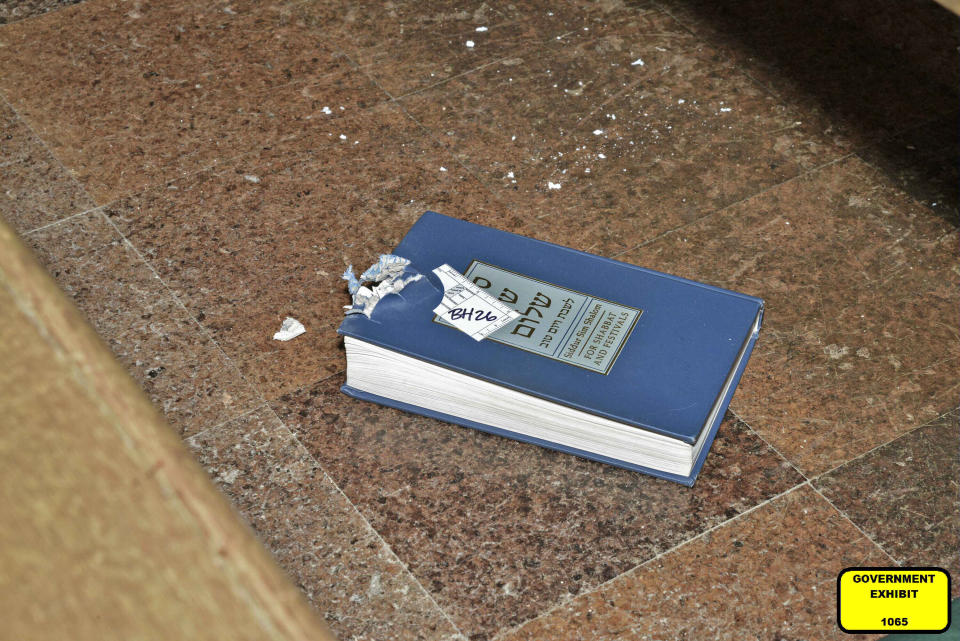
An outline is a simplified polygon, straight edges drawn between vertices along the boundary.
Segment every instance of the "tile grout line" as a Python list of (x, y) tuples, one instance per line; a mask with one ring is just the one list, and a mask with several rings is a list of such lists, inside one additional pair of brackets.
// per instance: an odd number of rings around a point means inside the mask
[[(370, 523), (355, 504), (346, 495), (340, 487), (279, 417), (260, 389), (248, 380), (205, 327), (195, 318), (141, 253), (122, 233), (114, 222), (101, 212), (104, 219), (110, 224), (126, 245), (130, 247), (152, 272), (178, 307), (180, 307), (217, 349), (226, 362), (235, 372), (259, 397), (262, 403), (245, 415), (253, 411), (267, 408), (271, 414), (291, 436), (299, 447), (303, 449), (325, 477), (357, 513), (361, 519), (389, 553), (405, 570), (454, 629), (459, 634), (463, 636), (459, 629), (452, 621), (446, 611), (442, 609), (410, 570), (408, 566), (401, 561), (394, 550), (384, 541), (381, 535)], [(240, 417), (234, 417), (215, 426), (219, 427)], [(197, 434), (208, 431), (213, 428), (207, 428)], [(195, 438), (195, 434), (188, 438)]]
[(882, 546), (861, 528), (850, 516), (831, 501), (810, 481), (810, 488), (838, 513), (842, 518), (848, 522), (864, 537), (869, 541), (885, 556), (890, 559), (893, 564), (898, 566), (902, 563), (895, 558)]
[(835, 466), (813, 477), (811, 480), (815, 481), (823, 477), (836, 471), (845, 466), (869, 455), (880, 449), (889, 445), (939, 421), (953, 414), (957, 413), (957, 408), (954, 408), (904, 432), (885, 442), (877, 445), (859, 454), (854, 457)]
[(266, 403), (271, 416), (277, 420), (284, 430), (310, 460), (323, 473), (323, 477), (334, 487), (343, 499), (354, 510), (361, 521), (373, 534), (394, 561), (408, 574), (410, 578), (461, 638), (466, 639), (466, 637), (444, 608), (440, 607), (433, 595), (426, 589), (410, 568), (399, 556), (357, 506), (323, 467), (310, 450), (302, 443), (298, 437), (277, 414), (271, 405)]
[(55, 227), (86, 215), (95, 213), (99, 210), (101, 210), (107, 205), (101, 205), (78, 212), (34, 228), (20, 233), (24, 237)]
[(849, 514), (828, 498), (816, 485), (816, 481), (841, 468), (899, 440), (906, 437), (923, 428), (933, 424), (956, 411), (952, 409), (937, 417), (866, 451), (849, 460), (842, 463), (826, 471), (808, 478), (794, 463), (768, 442), (745, 420), (731, 409), (731, 413), (762, 441), (789, 464), (806, 479), (812, 490), (820, 496), (846, 520), (850, 522), (857, 530), (895, 564), (900, 565), (901, 563), (877, 541), (860, 527)]
[(826, 497), (813, 484), (817, 479), (871, 452), (908, 435), (939, 420), (955, 411), (951, 410), (933, 420), (870, 450), (822, 474), (809, 478), (787, 458), (768, 442), (748, 423), (732, 410), (729, 411), (766, 445), (806, 480), (746, 510), (735, 516), (725, 520), (619, 574), (611, 579), (588, 590), (564, 599), (534, 617), (514, 626), (500, 630), (493, 636), (493, 641), (500, 639), (512, 632), (517, 631), (533, 621), (544, 617), (582, 596), (596, 592), (612, 582), (632, 573), (666, 555), (671, 553), (704, 536), (714, 530), (728, 525), (763, 506), (784, 496), (805, 485), (808, 486), (882, 553), (896, 565), (901, 564), (877, 542), (859, 527), (849, 516)]
[[(443, 147), (442, 141), (434, 135), (433, 131), (424, 126), (408, 111), (402, 102), (403, 98), (445, 83), (463, 75), (474, 72), (501, 61), (506, 58), (499, 59), (453, 77), (447, 79), (423, 89), (403, 95), (397, 98), (384, 88), (375, 77), (368, 73), (353, 60), (346, 52), (338, 51), (348, 59), (356, 68), (362, 74), (389, 98), (389, 102), (396, 106), (420, 131), (429, 140)], [(473, 168), (469, 167), (454, 151), (443, 148), (442, 153), (452, 158), (468, 175), (472, 177), (488, 196), (501, 205), (505, 205), (491, 187), (483, 181)]]
[(186, 443), (194, 439), (208, 434), (224, 426), (229, 423), (243, 419), (254, 413), (269, 407), (268, 402), (264, 402), (245, 411), (238, 415), (219, 422), (213, 425), (207, 426), (195, 433), (185, 436), (180, 438)]
[(70, 9), (83, 2), (74, 2), (76, 3), (62, 5), (46, 10), (41, 13), (29, 15), (22, 18), (0, 24), (0, 30), (7, 29), (16, 24), (23, 23), (30, 21), (35, 21), (49, 15)]
[[(73, 173), (59, 157), (55, 154), (46, 140), (38, 134), (33, 125), (20, 112), (7, 97), (4, 92), (0, 89), (0, 101), (8, 108), (39, 143), (42, 148), (48, 153), (58, 167), (68, 176), (70, 181), (78, 188), (84, 197), (94, 204), (94, 207), (78, 214), (72, 214), (66, 218), (93, 211), (103, 205), (91, 196), (84, 185), (79, 182)], [(61, 219), (53, 222), (55, 223), (65, 219)]]
[[(440, 607), (419, 581), (374, 528), (342, 490), (289, 429), (278, 417), (258, 386), (252, 384), (210, 333), (194, 316), (140, 251), (122, 232), (116, 224), (104, 211), (109, 203), (72, 215), (67, 219), (81, 216), (85, 214), (99, 214), (115, 232), (126, 246), (130, 248), (139, 259), (157, 279), (166, 293), (173, 301), (200, 330), (201, 334), (207, 338), (216, 348), (225, 362), (239, 377), (259, 398), (261, 403), (255, 407), (239, 415), (223, 421), (214, 427), (219, 427), (266, 407), (278, 421), (323, 473), (325, 477), (357, 513), (363, 522), (386, 549), (406, 571), (414, 582), (425, 593), (428, 598), (461, 637), (465, 638), (444, 609)], [(23, 123), (90, 201), (96, 203), (86, 190), (52, 151), (49, 146), (9, 102), (1, 92), (0, 98)], [(212, 428), (207, 428), (181, 441), (186, 445), (186, 441)], [(52, 223), (58, 224), (66, 219)]]
[(814, 485), (813, 480), (809, 477), (802, 471), (789, 459), (765, 439), (745, 420), (732, 410), (730, 410), (733, 415), (748, 428), (748, 430), (764, 443), (781, 458), (785, 461), (799, 474), (803, 477), (812, 490), (816, 493), (824, 500), (835, 510), (839, 513), (841, 517), (849, 523), (886, 556), (892, 560), (895, 564), (899, 565), (895, 558), (875, 540), (862, 529), (845, 511), (841, 509), (831, 501)]
[(850, 152), (801, 172), (782, 181), (767, 186), (754, 193), (722, 206), (688, 222), (665, 231), (636, 245), (610, 256), (612, 259), (644, 247), (693, 225), (704, 221), (756, 197), (760, 196), (797, 180), (807, 177), (832, 165), (841, 163), (854, 156), (855, 152)]
[[(122, 232), (116, 224), (103, 210), (112, 203), (122, 199), (118, 198), (107, 203), (54, 222), (43, 227), (55, 225), (65, 220), (85, 214), (98, 212), (120, 238), (148, 268), (158, 280), (166, 293), (174, 302), (200, 330), (202, 334), (215, 346), (226, 363), (259, 398), (262, 402), (254, 408), (244, 413), (221, 422), (213, 427), (218, 427), (249, 414), (266, 406), (277, 420), (280, 420), (258, 386), (253, 385), (225, 352), (220, 344), (186, 307), (152, 265), (139, 250)], [(343, 491), (282, 421), (283, 426), (291, 435), (300, 447), (304, 449), (325, 476), (357, 513), (361, 519), (393, 558), (400, 564), (440, 613), (450, 624), (459, 636), (465, 638), (448, 614), (436, 601), (404, 563), (400, 560), (395, 551), (385, 542), (380, 534), (346, 495)], [(54, 154), (45, 140), (39, 136), (30, 123), (24, 119), (4, 95), (0, 92), (0, 98), (40, 143), (57, 163), (90, 201), (96, 203), (95, 199), (91, 198), (85, 187), (80, 184), (60, 159)], [(154, 188), (158, 185), (149, 185), (125, 197)], [(192, 173), (194, 175), (211, 169), (216, 163)], [(230, 160), (236, 160), (254, 152), (235, 155)], [(188, 438), (193, 437), (212, 428), (206, 428)], [(307, 155), (307, 151), (303, 154), (292, 154), (294, 158)]]
[[(232, 421), (237, 420), (254, 412), (262, 409), (265, 407), (270, 409), (270, 413), (280, 422), (283, 427), (291, 436), (300, 448), (307, 452), (307, 454), (324, 474), (325, 477), (333, 484), (348, 503), (350, 505), (356, 510), (362, 520), (374, 533), (383, 546), (387, 549), (400, 565), (405, 568), (417, 584), (451, 624), (458, 633), (462, 634), (457, 627), (450, 619), (445, 610), (438, 605), (431, 595), (423, 586), (404, 563), (397, 557), (395, 552), (390, 547), (382, 538), (379, 533), (369, 522), (366, 518), (353, 503), (343, 492), (342, 490), (333, 480), (319, 464), (310, 452), (302, 444), (296, 436), (286, 425), (283, 421), (281, 421), (273, 409), (270, 405), (269, 401), (264, 400), (264, 404), (260, 405), (237, 416), (226, 420), (213, 426), (205, 428), (199, 432), (189, 437), (192, 438), (199, 436), (199, 435), (223, 426), (223, 425)], [(618, 575), (609, 581), (588, 592), (580, 593), (583, 594), (587, 594), (626, 574), (655, 560), (660, 557), (673, 551), (702, 536), (719, 527), (721, 527), (758, 508), (765, 504), (782, 496), (805, 484), (809, 485), (815, 492), (823, 498), (842, 515), (847, 518), (849, 518), (822, 494), (818, 489), (814, 487), (812, 482), (788, 459), (763, 439), (749, 424), (734, 413), (736, 417), (747, 425), (748, 429), (755, 434), (775, 452), (796, 470), (803, 478), (807, 479), (805, 483), (801, 483), (785, 492), (775, 496), (743, 512), (732, 518), (720, 523), (690, 539), (679, 544), (673, 548), (669, 549), (646, 561)], [(153, 267), (139, 251), (122, 233), (113, 221), (101, 211), (101, 213), (104, 217), (113, 227), (115, 231), (119, 234), (121, 239), (125, 242), (148, 267), (160, 281), (169, 296), (193, 319), (193, 316), (174, 293), (170, 289), (153, 268)], [(425, 132), (428, 137), (433, 137), (429, 129), (427, 129), (420, 123), (404, 108), (399, 99), (393, 97), (368, 74), (358, 66), (357, 70), (362, 73), (382, 91), (388, 96), (390, 100), (397, 104), (401, 109), (421, 130)], [(776, 185), (769, 187), (741, 200), (746, 200), (762, 193), (786, 183), (794, 179), (818, 170), (828, 165), (845, 159), (858, 153), (855, 151), (847, 155), (824, 164), (809, 170), (803, 173), (786, 180)], [(87, 214), (93, 213), (98, 210), (102, 210), (108, 205), (102, 205), (85, 211), (70, 215), (66, 218), (42, 226), (28, 232), (26, 233), (32, 233), (58, 224), (67, 220)], [(213, 344), (217, 346), (227, 363), (229, 363), (232, 368), (235, 369), (245, 383), (250, 384), (239, 370), (228, 357), (213, 337), (207, 331), (205, 327), (194, 318), (194, 320), (199, 327), (204, 331)], [(902, 437), (906, 436), (916, 430), (929, 424), (927, 423), (918, 427), (893, 439), (887, 443), (879, 445), (847, 462), (841, 464), (829, 471), (814, 478), (815, 479), (846, 464), (864, 456), (877, 449), (897, 440)], [(400, 97), (401, 99), (406, 96), (414, 94), (445, 83), (457, 77), (480, 70), (487, 66), (494, 64), (500, 60), (497, 60), (468, 71), (457, 75), (423, 89), (410, 93)], [(58, 163), (65, 169), (67, 169), (60, 160), (60, 159), (53, 155), (45, 141), (38, 136), (36, 134), (26, 121), (21, 118), (21, 120), (31, 131), (36, 137), (47, 149)], [(646, 242), (642, 243), (636, 247), (626, 250), (622, 253), (638, 248), (655, 241), (661, 237), (688, 226), (684, 225), (673, 230), (669, 230), (663, 234)], [(722, 208), (709, 213), (702, 217), (688, 224), (702, 220), (709, 217), (722, 210), (741, 202), (742, 201), (737, 201), (737, 203), (732, 203)], [(155, 185), (149, 185), (131, 194), (115, 199), (112, 203), (124, 197), (145, 191), (156, 187), (158, 185), (154, 184)], [(202, 168), (190, 173), (190, 176), (210, 169), (216, 165), (216, 163), (207, 167)], [(457, 158), (457, 161), (473, 176), (473, 172), (464, 163)], [(234, 160), (254, 152), (248, 152), (246, 153), (237, 155), (228, 160)], [(257, 392), (261, 399), (266, 399), (261, 392), (252, 385), (250, 386)], [(496, 198), (498, 197), (482, 181), (480, 181), (491, 194)], [(874, 542), (886, 555), (891, 556), (877, 544)], [(867, 536), (859, 527), (857, 529), (869, 539), (871, 537)], [(336, 373), (319, 380), (325, 380), (331, 376), (337, 375)], [(73, 181), (77, 182), (70, 172), (68, 171)], [(531, 619), (518, 627), (520, 627), (535, 619)], [(579, 597), (581, 595), (577, 595), (571, 598), (571, 600)], [(534, 618), (539, 618), (539, 616), (543, 616), (546, 612), (543, 613)], [(757, 81), (748, 75), (753, 80), (759, 84), (763, 84)], [(549, 610), (552, 611), (561, 604), (560, 604)], [(320, 381), (315, 381), (310, 384), (314, 384)], [(14, 110), (18, 117), (21, 116)], [(294, 158), (298, 155), (294, 154)], [(935, 420), (939, 420), (942, 416)], [(949, 412), (943, 415), (946, 416)], [(670, 14), (665, 11), (668, 15)], [(856, 527), (855, 522), (854, 525)]]
[(593, 594), (628, 575), (634, 574), (646, 566), (662, 558), (675, 552), (720, 528), (726, 527), (730, 524), (791, 493), (806, 485), (809, 485), (809, 481), (804, 481), (757, 504), (732, 517), (712, 526), (692, 537), (662, 551), (589, 590), (567, 597), (536, 616), (514, 626), (500, 630), (493, 636), (491, 641), (496, 641), (511, 633), (519, 630), (532, 622), (545, 617), (566, 605), (586, 595)]
[(759, 439), (780, 458), (791, 466), (805, 481), (809, 482), (811, 479), (799, 469), (799, 467), (772, 445), (743, 418), (734, 410), (728, 407), (728, 410), (735, 418), (746, 426), (748, 430), (752, 433)]

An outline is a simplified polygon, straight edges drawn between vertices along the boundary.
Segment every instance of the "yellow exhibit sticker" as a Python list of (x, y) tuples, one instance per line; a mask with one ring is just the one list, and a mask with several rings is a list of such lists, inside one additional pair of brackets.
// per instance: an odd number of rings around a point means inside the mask
[(941, 568), (909, 567), (857, 567), (844, 569), (837, 578), (837, 589), (838, 625), (844, 632), (853, 633), (937, 632), (945, 631), (950, 625), (950, 574)]

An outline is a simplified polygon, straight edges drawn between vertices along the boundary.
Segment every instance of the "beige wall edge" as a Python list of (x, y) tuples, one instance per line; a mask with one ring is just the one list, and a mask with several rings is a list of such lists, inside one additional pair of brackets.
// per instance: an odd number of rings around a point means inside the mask
[(936, 0), (939, 4), (956, 14), (960, 15), (960, 0)]
[(0, 500), (4, 514), (0, 527), (0, 616), (9, 639), (224, 639), (333, 640), (329, 630), (221, 495), (170, 428), (10, 228), (0, 221)]

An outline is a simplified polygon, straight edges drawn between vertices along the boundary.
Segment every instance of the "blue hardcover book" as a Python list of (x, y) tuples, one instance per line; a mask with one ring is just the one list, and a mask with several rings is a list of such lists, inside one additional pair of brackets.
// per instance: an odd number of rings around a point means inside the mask
[[(426, 212), (392, 253), (410, 261), (404, 269), (404, 288), (396, 295), (383, 295), (368, 314), (349, 314), (340, 326), (347, 353), (347, 380), (342, 389), (348, 395), (679, 482), (694, 485), (758, 335), (764, 309), (761, 299), (433, 213)], [(441, 306), (459, 287), (433, 271), (445, 264), (463, 275), (466, 284), (520, 314), (515, 318), (501, 317), (496, 329), (481, 341), (454, 327), (456, 314), (471, 313)], [(496, 319), (496, 311), (482, 318)]]

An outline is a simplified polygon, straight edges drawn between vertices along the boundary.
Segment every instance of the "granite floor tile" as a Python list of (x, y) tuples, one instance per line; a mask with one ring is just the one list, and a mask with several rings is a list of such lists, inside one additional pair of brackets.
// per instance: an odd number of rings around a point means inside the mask
[(5, 0), (0, 6), (0, 25), (7, 24), (35, 16), (80, 2), (82, 0)]
[[(960, 576), (960, 507), (957, 500), (960, 495), (960, 433), (957, 413), (955, 409), (929, 425), (920, 428), (866, 455), (814, 480), (815, 486), (868, 535), (902, 564), (916, 566), (936, 566), (945, 568), (955, 577)], [(953, 596), (960, 596), (960, 587), (954, 579)]]
[(562, 31), (564, 27), (558, 22), (553, 30), (542, 30), (539, 26), (522, 20), (478, 27), (484, 30), (479, 32), (474, 29), (466, 32), (442, 36), (414, 33), (395, 40), (391, 39), (381, 45), (352, 54), (359, 65), (390, 95), (397, 98), (429, 87), (500, 60), (517, 57), (530, 47), (535, 47)]
[[(631, 91), (638, 79), (638, 71), (630, 66), (632, 52), (620, 36), (598, 39), (576, 33), (543, 47), (532, 47), (438, 86), (403, 98), (401, 104), (420, 123), (488, 183), (508, 190), (530, 189), (533, 175), (542, 173), (541, 165), (554, 161), (567, 151), (566, 139), (582, 120), (621, 93)], [(629, 26), (634, 36), (651, 45), (665, 47), (674, 39), (690, 42), (689, 35), (670, 18), (658, 12), (649, 11), (635, 17)]]
[(312, 27), (326, 39), (359, 63), (385, 90), (395, 97), (432, 85), (510, 54), (529, 45), (548, 40), (569, 30), (565, 20), (575, 13), (563, 2), (492, 3), (474, 0), (463, 1), (415, 2), (406, 1), (362, 4), (342, 1), (330, 3), (301, 3), (290, 10), (299, 23)]
[(960, 225), (960, 197), (957, 192), (960, 181), (960, 171), (958, 167), (958, 140), (960, 136), (956, 117), (951, 115), (883, 140), (861, 150), (859, 156), (886, 174), (892, 182), (953, 225)]
[[(246, 157), (230, 165), (127, 198), (106, 208), (106, 212), (154, 266), (195, 317), (208, 329), (245, 375), (269, 399), (344, 369), (342, 348), (335, 332), (349, 298), (340, 276), (349, 263), (364, 269), (381, 253), (389, 252), (427, 208), (479, 222), (512, 225), (487, 190), (452, 158), (423, 136), (421, 129), (394, 106), (384, 106), (357, 117), (327, 123), (315, 130), (313, 147), (307, 155), (264, 154)], [(295, 317), (306, 325), (307, 333), (289, 344), (271, 340), (286, 315)]]
[(0, 215), (20, 234), (94, 207), (94, 203), (59, 162), (9, 107), (0, 102)]
[(343, 116), (341, 108), (371, 104), (386, 97), (344, 57), (322, 42), (316, 34), (288, 22), (270, 3), (162, 3), (132, 8), (125, 3), (96, 0), (70, 11), (70, 19), (46, 17), (13, 25), (0, 33), (0, 64), (4, 69), (0, 86), (9, 100), (100, 203), (162, 181), (187, 174), (285, 138), (308, 140), (314, 127), (312, 118), (329, 119)]
[(98, 211), (29, 234), (26, 239), (59, 284), (85, 314), (98, 333), (171, 424), (185, 436), (248, 411), (261, 402), (255, 392), (223, 357), (216, 345), (202, 333), (200, 328), (167, 293), (160, 281), (144, 262), (120, 239), (115, 230)]
[(476, 32), (477, 27), (501, 24), (516, 20), (516, 7), (502, 3), (492, 3), (481, 0), (441, 0), (433, 2), (421, 2), (402, 0), (386, 3), (373, 2), (357, 3), (350, 0), (333, 0), (324, 2), (305, 2), (295, 4), (289, 8), (290, 20), (314, 30), (339, 49), (352, 55), (360, 51), (377, 48), (390, 41), (395, 43), (412, 34), (424, 39)]
[(933, 116), (955, 113), (958, 76), (955, 51), (960, 41), (955, 15), (936, 3), (850, 0), (802, 2), (798, 0), (776, 3), (687, 0), (663, 0), (659, 4), (700, 36), (723, 49), (743, 70), (799, 109), (810, 125), (823, 129), (824, 134), (851, 148), (872, 144), (881, 138), (927, 121)]
[[(572, 641), (619, 641), (656, 639), (697, 640), (838, 640), (848, 638), (836, 625), (836, 576), (844, 567), (889, 565), (889, 559), (840, 514), (808, 487), (804, 486), (761, 507), (755, 511), (555, 609), (523, 627), (498, 637), (498, 641), (565, 639)], [(877, 639), (880, 635), (857, 635), (864, 639)]]
[(193, 437), (188, 442), (208, 472), (319, 612), (323, 614), (337, 638), (344, 641), (365, 639), (422, 640), (460, 639), (449, 621), (359, 514), (269, 409), (263, 409)]
[(741, 423), (729, 419), (724, 423), (700, 479), (693, 489), (642, 475), (357, 400), (341, 394), (342, 374), (274, 401), (276, 411), (464, 632), (473, 639), (488, 639), (500, 628), (521, 623), (566, 597), (587, 590), (802, 481), (799, 475)]
[(4, 165), (19, 161), (29, 156), (39, 143), (27, 125), (22, 122), (17, 114), (4, 102), (0, 101), (0, 156)]
[(840, 156), (841, 149), (805, 128), (799, 114), (769, 94), (725, 59), (723, 52), (700, 43), (672, 19), (659, 11), (637, 11), (605, 25), (599, 38), (580, 36), (505, 61), (402, 100), (403, 107), (491, 185), (511, 208), (537, 220), (530, 233), (540, 238), (606, 255), (615, 255), (664, 232)]
[(958, 375), (958, 342), (955, 330), (957, 295), (954, 280), (956, 237), (954, 228), (891, 185), (881, 173), (853, 157), (779, 186), (660, 239), (622, 257), (629, 262), (759, 296), (767, 301), (764, 330), (730, 407), (807, 475), (819, 474), (933, 419), (956, 395)]

